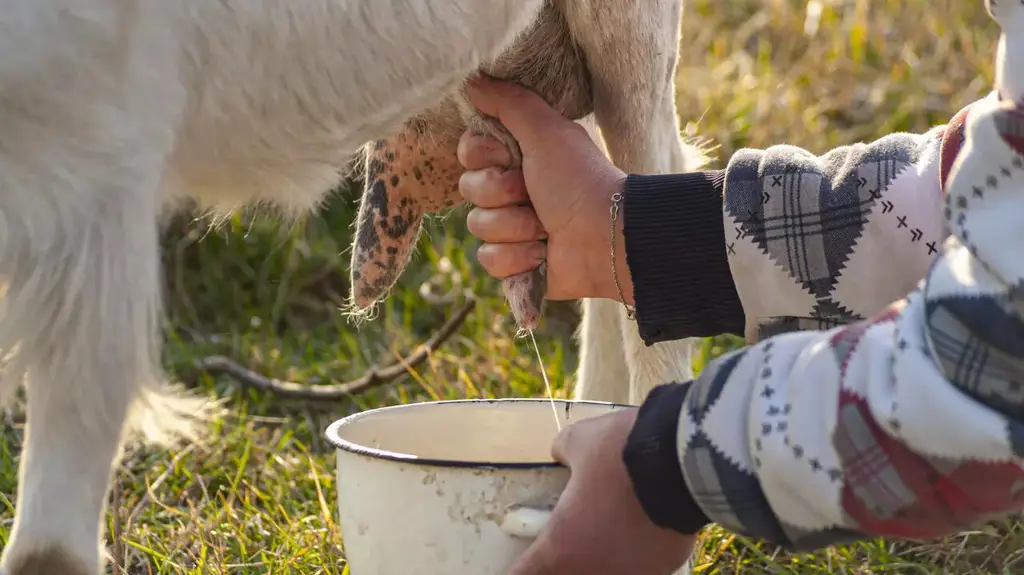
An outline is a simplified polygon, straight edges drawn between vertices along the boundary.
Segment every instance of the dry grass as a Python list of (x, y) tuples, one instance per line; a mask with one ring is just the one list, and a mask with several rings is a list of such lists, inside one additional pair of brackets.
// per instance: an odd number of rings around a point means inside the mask
[[(269, 218), (236, 221), (210, 234), (199, 225), (179, 222), (165, 240), (170, 316), (165, 364), (177, 376), (231, 401), (232, 415), (217, 424), (212, 446), (169, 453), (148, 450), (132, 451), (119, 477), (118, 552), (128, 573), (344, 573), (342, 541), (334, 516), (332, 455), (319, 443), (320, 430), (333, 418), (378, 405), (438, 398), (541, 395), (543, 386), (530, 352), (516, 335), (496, 283), (484, 277), (473, 261), (476, 242), (466, 236), (459, 214), (433, 224), (417, 261), (376, 320), (356, 330), (336, 311), (347, 290), (347, 250), (353, 213), (350, 190), (343, 190), (322, 215), (284, 231)], [(826, 2), (815, 30), (809, 30), (807, 0), (689, 0), (684, 25), (684, 50), (679, 76), (679, 103), (690, 130), (717, 143), (719, 162), (740, 147), (790, 143), (817, 151), (899, 130), (921, 130), (949, 118), (963, 105), (988, 91), (996, 30), (978, 0), (869, 0)], [(867, 542), (795, 556), (709, 528), (704, 536), (697, 570), (701, 573), (1016, 573), (1024, 536), (1017, 522), (1008, 521), (945, 540), (907, 543)], [(196, 357), (213, 353), (229, 354), (260, 372), (313, 384), (357, 377), (373, 364), (395, 358), (443, 321), (449, 310), (426, 304), (418, 292), (424, 281), (435, 281), (444, 292), (455, 282), (479, 296), (481, 305), (456, 337), (411, 377), (339, 404), (315, 406), (282, 403), (239, 388), (229, 380), (200, 377), (187, 368)], [(569, 339), (574, 319), (564, 306), (538, 337), (558, 396), (567, 394), (577, 359)], [(20, 428), (5, 427), (0, 433), (0, 546), (5, 542), (10, 525)], [(707, 342), (706, 352), (713, 356), (737, 343), (726, 337)], [(453, 271), (438, 274), (442, 259), (452, 262)]]

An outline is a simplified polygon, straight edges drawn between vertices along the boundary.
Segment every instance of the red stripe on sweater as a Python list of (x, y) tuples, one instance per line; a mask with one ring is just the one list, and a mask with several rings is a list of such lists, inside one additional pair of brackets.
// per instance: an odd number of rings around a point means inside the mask
[(970, 108), (974, 105), (972, 103), (958, 112), (947, 125), (943, 135), (940, 153), (940, 188), (944, 193), (950, 172), (964, 142), (966, 121)]

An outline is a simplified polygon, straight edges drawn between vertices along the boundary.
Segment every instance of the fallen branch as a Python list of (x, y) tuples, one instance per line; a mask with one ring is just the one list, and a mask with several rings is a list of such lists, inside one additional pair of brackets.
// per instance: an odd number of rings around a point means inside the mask
[(424, 343), (411, 355), (385, 367), (373, 367), (363, 376), (355, 380), (343, 383), (324, 385), (307, 385), (265, 377), (250, 370), (225, 356), (212, 356), (198, 360), (194, 364), (198, 370), (212, 374), (222, 374), (230, 376), (244, 386), (266, 391), (285, 398), (312, 400), (339, 400), (393, 380), (405, 374), (423, 362), (455, 333), (475, 307), (476, 301), (471, 299), (454, 314), (429, 340)]

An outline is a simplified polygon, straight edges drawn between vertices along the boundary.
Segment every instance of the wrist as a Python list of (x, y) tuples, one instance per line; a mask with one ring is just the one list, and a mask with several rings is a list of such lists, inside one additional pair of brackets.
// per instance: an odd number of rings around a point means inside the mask
[(626, 174), (620, 172), (607, 186), (602, 186), (602, 193), (596, 194), (595, 205), (595, 215), (592, 221), (591, 230), (597, 236), (590, 244), (596, 246), (591, 255), (590, 275), (593, 285), (586, 296), (612, 300), (632, 306), (634, 302), (632, 278), (628, 267), (624, 234)]
[(634, 299), (632, 277), (628, 264), (626, 253), (624, 228), (625, 216), (625, 177), (619, 184), (618, 192), (611, 197), (609, 232), (609, 260), (611, 264), (611, 277), (614, 290), (613, 299), (627, 306), (634, 306)]

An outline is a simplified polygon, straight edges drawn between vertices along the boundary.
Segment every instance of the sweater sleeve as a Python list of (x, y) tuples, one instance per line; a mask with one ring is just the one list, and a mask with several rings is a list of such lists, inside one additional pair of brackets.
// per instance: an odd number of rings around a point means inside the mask
[[(1024, 242), (1024, 111), (992, 97), (975, 104), (967, 117), (965, 143), (946, 183), (940, 218), (949, 236), (933, 246), (937, 254), (909, 295), (862, 320), (828, 330), (778, 334), (716, 360), (693, 383), (663, 385), (645, 401), (623, 455), (641, 503), (655, 522), (688, 533), (714, 521), (733, 531), (801, 550), (867, 537), (929, 538), (947, 535), (1020, 509), (1024, 504), (1024, 265), (1019, 255)], [(880, 141), (893, 143), (872, 160), (870, 145), (855, 163), (846, 152), (825, 165), (846, 166), (868, 182), (854, 187), (875, 189), (865, 166), (873, 166), (883, 190), (902, 189), (898, 161), (924, 174), (912, 151), (935, 155), (931, 137), (894, 136)], [(732, 166), (761, 173), (734, 177), (756, 194), (786, 193), (786, 182), (804, 180), (810, 156), (790, 148), (779, 152), (793, 162), (772, 161), (772, 151), (742, 154)], [(810, 290), (816, 278), (808, 259), (817, 252), (801, 237), (776, 240), (787, 247), (779, 264), (800, 268)], [(929, 239), (922, 225), (885, 193), (874, 202), (891, 201), (893, 218), (908, 217), (901, 233), (922, 235), (911, 247)], [(906, 247), (890, 245), (890, 266), (917, 265)], [(777, 216), (806, 222), (808, 210), (795, 199)], [(847, 258), (843, 274), (858, 268), (874, 281), (887, 281), (882, 271), (855, 267)], [(784, 277), (762, 279), (765, 291), (785, 285)], [(911, 184), (938, 194), (934, 187), (916, 177), (905, 191), (912, 198)], [(769, 220), (764, 210), (754, 210), (755, 223)], [(813, 206), (814, 213), (827, 212), (827, 206)], [(727, 218), (736, 219), (726, 199)], [(780, 171), (782, 185), (773, 186)]]
[(630, 175), (625, 184), (624, 234), (627, 263), (632, 275), (639, 333), (648, 345), (668, 340), (732, 333), (761, 338), (787, 331), (825, 329), (868, 317), (913, 289), (935, 257), (946, 231), (941, 216), (940, 178), (961, 143), (964, 110), (949, 124), (923, 134), (894, 134), (871, 143), (840, 147), (820, 157), (793, 146), (777, 146), (762, 150), (742, 150), (733, 157), (725, 171), (675, 175)]
[(819, 157), (797, 147), (781, 145), (762, 150), (742, 150), (733, 156), (726, 170), (723, 213), (726, 249), (732, 274), (746, 318), (746, 335), (751, 339), (762, 339), (782, 332), (826, 329), (872, 316), (889, 303), (910, 293), (936, 256), (946, 232), (942, 216), (940, 179), (942, 148), (946, 127), (939, 127), (924, 134), (893, 134), (867, 144), (845, 145)]

